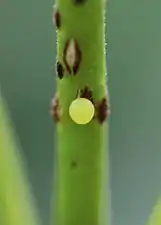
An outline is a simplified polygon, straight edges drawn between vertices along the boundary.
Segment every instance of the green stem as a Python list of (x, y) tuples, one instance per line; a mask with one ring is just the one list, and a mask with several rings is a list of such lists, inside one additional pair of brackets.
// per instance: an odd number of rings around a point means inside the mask
[[(59, 109), (55, 112), (57, 120), (59, 116), (59, 120), (57, 125), (58, 143), (57, 155), (58, 164), (57, 171), (56, 190), (57, 190), (55, 202), (56, 207), (55, 212), (55, 225), (99, 225), (108, 224), (102, 214), (102, 208), (108, 199), (106, 197), (108, 192), (107, 188), (108, 170), (108, 146), (107, 142), (108, 136), (108, 124), (105, 120), (108, 103), (106, 81), (107, 80), (106, 73), (105, 40), (105, 26), (104, 22), (105, 16), (105, 4), (103, 0), (90, 0), (78, 1), (70, 0), (57, 0), (55, 16), (58, 34), (57, 57), (57, 73), (58, 77), (57, 82), (58, 91)], [(71, 103), (76, 97), (79, 90), (84, 90), (87, 86), (92, 94), (92, 98), (94, 102), (96, 113), (95, 118), (89, 123), (85, 125), (79, 125), (74, 123), (69, 116), (69, 107)]]
[(40, 224), (40, 222), (35, 209), (33, 200), (33, 196), (31, 196), (31, 192), (26, 175), (24, 166), (22, 163), (22, 159), (19, 151), (20, 147), (16, 141), (16, 137), (13, 130), (13, 126), (9, 120), (8, 112), (4, 100), (0, 97), (0, 211), (1, 221), (3, 225), (36, 225)]

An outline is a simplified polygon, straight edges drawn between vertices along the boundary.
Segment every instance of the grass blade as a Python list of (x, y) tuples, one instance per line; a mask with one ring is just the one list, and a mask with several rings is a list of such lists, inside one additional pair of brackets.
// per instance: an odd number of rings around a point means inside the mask
[(23, 158), (20, 153), (20, 146), (18, 143), (18, 138), (14, 132), (13, 125), (9, 118), (9, 114), (4, 100), (0, 95), (0, 211), (2, 223), (4, 225), (36, 225), (40, 224), (39, 218), (36, 210), (34, 201), (31, 192), (29, 182), (27, 179), (27, 175), (24, 164), (22, 160)]

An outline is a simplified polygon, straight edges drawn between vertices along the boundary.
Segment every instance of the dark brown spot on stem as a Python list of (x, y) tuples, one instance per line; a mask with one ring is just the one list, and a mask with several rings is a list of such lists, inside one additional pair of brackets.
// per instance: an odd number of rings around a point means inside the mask
[(88, 0), (73, 0), (74, 4), (79, 5), (80, 5), (86, 2)]
[(110, 111), (109, 106), (107, 100), (107, 98), (104, 98), (97, 104), (96, 109), (96, 117), (101, 124), (104, 122), (105, 122), (106, 118), (110, 115)]
[(75, 39), (71, 39), (67, 41), (65, 45), (63, 56), (63, 60), (65, 64), (66, 68), (66, 69), (68, 72), (69, 73), (75, 75), (77, 74), (81, 61), (82, 56), (81, 53), (79, 46), (76, 40)]
[(93, 97), (93, 93), (92, 92), (88, 86), (85, 86), (85, 88), (80, 90), (80, 96), (79, 97), (88, 99), (89, 100), (93, 103), (94, 103)]
[(60, 120), (60, 105), (58, 96), (57, 95), (52, 99), (51, 104), (50, 113), (53, 118), (56, 122), (59, 122)]
[(71, 70), (68, 64), (66, 59), (66, 55), (67, 49), (69, 45), (69, 40), (68, 40), (65, 45), (65, 46), (63, 54), (63, 60), (65, 64), (66, 68), (66, 70), (69, 71), (67, 72), (71, 74)]
[(58, 79), (62, 79), (64, 76), (64, 69), (61, 63), (58, 61), (56, 64), (56, 68), (57, 76), (60, 78)]
[(82, 55), (77, 42), (76, 40), (75, 42), (76, 56), (74, 65), (73, 66), (73, 71), (74, 75), (77, 73), (80, 65)]
[(54, 22), (57, 29), (59, 29), (61, 25), (61, 17), (59, 12), (58, 9), (54, 9), (53, 19), (53, 23)]

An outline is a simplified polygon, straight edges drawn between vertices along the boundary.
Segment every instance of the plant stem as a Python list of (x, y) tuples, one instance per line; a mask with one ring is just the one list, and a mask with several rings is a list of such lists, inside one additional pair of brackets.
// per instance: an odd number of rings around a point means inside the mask
[(31, 192), (26, 175), (24, 166), (22, 163), (22, 159), (19, 150), (20, 148), (16, 140), (16, 136), (13, 129), (13, 126), (9, 120), (9, 117), (6, 105), (5, 104), (4, 100), (0, 95), (0, 212), (2, 223), (4, 225), (36, 225), (40, 224), (40, 223), (35, 207), (33, 200), (33, 196), (31, 196)]
[[(57, 96), (53, 110), (53, 114), (58, 122), (57, 127), (58, 142), (57, 155), (58, 164), (55, 184), (56, 198), (54, 199), (55, 211), (54, 224), (59, 225), (100, 225), (107, 224), (102, 214), (102, 207), (106, 204), (108, 191), (105, 187), (107, 188), (108, 170), (108, 124), (105, 117), (109, 115), (109, 109), (108, 94), (106, 85), (107, 81), (106, 57), (105, 44), (105, 2), (102, 0), (57, 0), (55, 10), (55, 23), (57, 27), (57, 85), (58, 89)], [(77, 97), (77, 93), (82, 93), (82, 97), (88, 98), (92, 101), (95, 107), (95, 116), (91, 122), (85, 125), (79, 125), (74, 123), (69, 116), (69, 107), (72, 101)]]

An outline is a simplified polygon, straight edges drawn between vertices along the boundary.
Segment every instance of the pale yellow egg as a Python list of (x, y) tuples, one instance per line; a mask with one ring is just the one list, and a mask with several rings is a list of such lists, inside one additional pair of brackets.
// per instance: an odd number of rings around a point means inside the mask
[(78, 98), (74, 100), (71, 104), (69, 108), (69, 114), (72, 120), (77, 124), (81, 124), (83, 125), (89, 123), (92, 119), (94, 115), (95, 111), (94, 105), (93, 105), (91, 101), (85, 98)]

